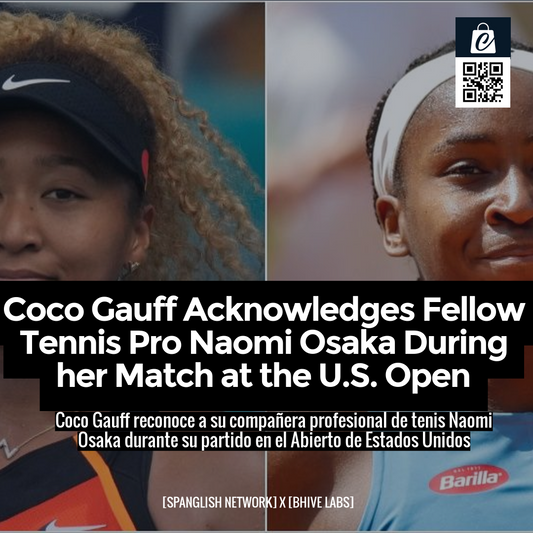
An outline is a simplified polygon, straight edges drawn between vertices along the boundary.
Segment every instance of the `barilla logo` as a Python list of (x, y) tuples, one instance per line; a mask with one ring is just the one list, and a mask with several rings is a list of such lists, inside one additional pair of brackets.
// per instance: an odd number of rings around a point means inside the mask
[(481, 464), (483, 465), (472, 465), (454, 468), (450, 469), (438, 474), (431, 479), (429, 483), (429, 488), (435, 492), (443, 494), (461, 494), (481, 492), (494, 489), (508, 481), (510, 475), (503, 469), (497, 466)]

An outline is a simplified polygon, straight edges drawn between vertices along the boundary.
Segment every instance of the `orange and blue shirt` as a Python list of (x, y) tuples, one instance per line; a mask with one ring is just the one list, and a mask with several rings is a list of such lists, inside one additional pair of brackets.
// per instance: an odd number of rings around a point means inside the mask
[(0, 530), (49, 531), (115, 531), (156, 530), (149, 512), (147, 501), (148, 483), (152, 454), (148, 451), (79, 451), (74, 438), (69, 438), (33, 451), (15, 460), (0, 471)]

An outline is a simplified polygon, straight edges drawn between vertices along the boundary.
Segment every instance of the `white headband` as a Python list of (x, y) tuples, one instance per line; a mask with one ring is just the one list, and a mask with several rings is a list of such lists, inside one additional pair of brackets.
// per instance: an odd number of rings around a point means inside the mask
[[(379, 196), (392, 194), (394, 169), (398, 150), (404, 133), (410, 119), (420, 104), (434, 89), (447, 80), (455, 76), (455, 51), (429, 61), (415, 68), (406, 74), (392, 89), (387, 99), (381, 116), (376, 135), (373, 152), (373, 177), (376, 190)], [(511, 57), (511, 67), (533, 72), (533, 53), (513, 49)]]

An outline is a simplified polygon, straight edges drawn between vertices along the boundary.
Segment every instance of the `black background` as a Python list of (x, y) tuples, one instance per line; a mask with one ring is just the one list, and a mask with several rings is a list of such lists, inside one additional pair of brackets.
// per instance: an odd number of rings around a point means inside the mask
[[(511, 57), (511, 17), (487, 17), (483, 18), (467, 17), (456, 17), (456, 57), (482, 57), (483, 54), (471, 54), (472, 31), (477, 29), (478, 25), (483, 22), (487, 23), (490, 30), (494, 31), (496, 50), (496, 54), (487, 54), (487, 56), (494, 57)], [(479, 29), (486, 29), (485, 25)]]
[[(189, 411), (212, 410), (377, 410), (453, 410), (474, 411), (487, 409), (487, 378), (523, 377), (523, 346), (533, 343), (531, 328), (533, 308), (528, 302), (527, 284), (507, 282), (474, 283), (404, 282), (316, 282), (286, 283), (282, 282), (186, 283), (117, 283), (88, 286), (74, 282), (69, 285), (68, 295), (52, 284), (39, 286), (38, 292), (32, 284), (5, 284), (0, 299), (0, 343), (5, 346), (5, 377), (41, 378), (41, 408), (45, 410), (184, 410)], [(396, 353), (387, 355), (305, 354), (299, 348), (299, 337), (305, 330), (316, 329), (327, 335), (361, 336), (361, 322), (327, 321), (290, 322), (286, 321), (221, 322), (181, 321), (191, 299), (199, 296), (205, 308), (211, 302), (224, 302), (229, 294), (238, 302), (278, 303), (311, 302), (313, 296), (318, 296), (321, 303), (332, 302), (342, 305), (358, 295), (360, 305), (366, 302), (413, 303), (416, 319), (410, 322), (383, 322), (368, 331), (373, 335), (390, 335), (396, 339)], [(405, 330), (421, 330), (427, 335), (458, 335), (462, 327), (469, 335), (508, 336), (507, 357), (501, 362), (490, 362), (488, 354), (446, 355), (423, 354), (406, 356), (401, 350)], [(128, 387), (114, 388), (113, 371), (116, 363), (144, 363), (146, 368), (162, 368), (169, 362), (176, 369), (193, 367), (198, 360), (215, 375), (213, 388)], [(287, 327), (292, 331), (292, 354), (190, 355), (187, 344), (191, 328), (202, 333), (211, 328), (216, 336), (284, 335)], [(423, 297), (441, 297), (442, 302), (460, 303), (462, 296), (476, 296), (477, 302), (526, 303), (521, 322), (447, 322), (435, 314), (430, 322), (423, 322)], [(25, 339), (18, 334), (22, 330), (38, 330), (40, 335), (97, 335), (102, 327), (107, 335), (121, 336), (123, 351), (117, 355), (66, 355), (26, 354)], [(92, 317), (91, 305), (98, 296), (107, 296), (118, 302), (154, 302), (158, 295), (177, 295), (179, 299), (174, 322), (100, 322)], [(470, 388), (428, 387), (414, 395), (409, 387), (395, 388), (385, 382), (385, 369), (398, 360), (412, 368), (441, 369), (466, 368), (470, 374)], [(4, 303), (12, 296), (23, 297), (27, 303), (77, 302), (85, 307), (85, 318), (79, 322), (24, 321), (12, 322), (5, 318)], [(370, 378), (378, 382), (377, 387), (324, 387), (318, 378), (319, 363), (331, 364), (342, 363), (343, 378), (348, 378), (351, 365), (357, 362), (368, 363)], [(144, 330), (153, 335), (177, 335), (184, 343), (177, 355), (141, 353), (135, 356), (129, 355), (128, 342), (130, 329)], [(307, 368), (313, 375), (307, 388), (263, 387), (258, 372), (261, 362), (271, 365), (275, 362), (290, 370)], [(68, 369), (109, 368), (103, 388), (56, 388), (57, 361), (63, 361)], [(225, 388), (218, 383), (223, 369), (239, 367), (245, 361), (252, 370), (253, 387)]]

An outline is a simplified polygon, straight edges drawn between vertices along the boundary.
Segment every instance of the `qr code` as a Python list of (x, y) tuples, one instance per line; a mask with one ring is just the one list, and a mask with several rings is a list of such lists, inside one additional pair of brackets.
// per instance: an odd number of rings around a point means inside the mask
[(463, 65), (463, 100), (466, 102), (501, 102), (503, 99), (503, 62), (465, 62)]
[(460, 65), (457, 65), (456, 78), (458, 85), (456, 94), (457, 102), (457, 107), (490, 107), (494, 106), (508, 107), (510, 88), (510, 74), (507, 67), (506, 58), (500, 58), (489, 61), (485, 59), (474, 60), (470, 58), (462, 61)]

